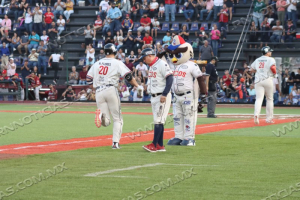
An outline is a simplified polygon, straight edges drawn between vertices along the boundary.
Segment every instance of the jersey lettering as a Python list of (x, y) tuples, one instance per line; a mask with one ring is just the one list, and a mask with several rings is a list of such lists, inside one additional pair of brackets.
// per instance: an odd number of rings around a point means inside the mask
[(185, 77), (186, 76), (186, 72), (178, 71), (173, 71), (173, 76), (180, 76)]
[(149, 74), (149, 76), (147, 77), (152, 78), (150, 77), (156, 78), (157, 72), (150, 71)]
[(259, 62), (259, 68), (264, 68), (264, 66), (265, 62)]
[(100, 66), (99, 69), (100, 67), (99, 74), (102, 75), (106, 75), (108, 71), (108, 67), (106, 66)]

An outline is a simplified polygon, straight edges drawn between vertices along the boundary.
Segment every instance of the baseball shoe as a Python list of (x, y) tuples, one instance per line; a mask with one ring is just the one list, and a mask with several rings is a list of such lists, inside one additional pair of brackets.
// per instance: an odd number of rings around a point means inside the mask
[(157, 144), (157, 151), (163, 152), (167, 151), (166, 150), (164, 146), (159, 146), (161, 145)]
[(113, 142), (112, 149), (120, 149), (122, 147), (120, 147), (118, 142)]
[(183, 140), (180, 144), (180, 145), (185, 146), (196, 146), (195, 141), (196, 140), (190, 139), (187, 139)]
[(266, 120), (266, 123), (270, 123), (271, 124), (276, 123), (272, 120)]
[(254, 116), (254, 122), (257, 126), (259, 123), (259, 121), (258, 116)]
[(100, 109), (97, 109), (95, 112), (95, 124), (99, 129), (101, 126), (101, 113)]
[(167, 144), (168, 145), (181, 145), (179, 144), (183, 141), (181, 139), (177, 138), (173, 138), (169, 140)]
[(145, 151), (153, 152), (157, 152), (157, 149), (153, 143), (151, 143), (151, 144), (143, 146), (143, 149), (147, 150)]
[(217, 116), (215, 115), (211, 115), (213, 116), (207, 116), (207, 118), (217, 118)]

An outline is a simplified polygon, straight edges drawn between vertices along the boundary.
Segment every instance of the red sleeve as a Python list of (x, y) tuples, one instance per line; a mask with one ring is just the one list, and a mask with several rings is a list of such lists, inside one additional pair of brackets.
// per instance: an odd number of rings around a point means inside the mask
[(130, 23), (133, 24), (133, 20), (130, 20)]
[(39, 77), (36, 77), (35, 80), (35, 82), (37, 86), (41, 85), (41, 83)]
[(149, 17), (147, 20), (147, 23), (151, 23), (151, 19)]
[(44, 92), (46, 93), (44, 94), (49, 95), (50, 90)]
[(144, 36), (143, 41), (147, 41), (145, 40), (146, 36), (145, 38)]
[(141, 18), (140, 22), (141, 24), (145, 22), (143, 20), (145, 19)]
[(124, 19), (121, 24), (124, 25)]
[(223, 75), (222, 79), (224, 79), (222, 80), (226, 79), (226, 75)]

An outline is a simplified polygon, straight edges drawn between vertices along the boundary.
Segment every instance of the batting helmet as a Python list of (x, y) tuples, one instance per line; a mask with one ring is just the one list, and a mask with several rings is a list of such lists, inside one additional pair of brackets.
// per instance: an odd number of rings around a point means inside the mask
[(110, 43), (106, 44), (104, 47), (104, 51), (105, 55), (116, 54), (117, 50), (114, 44)]
[(262, 48), (261, 51), (263, 55), (264, 55), (269, 52), (273, 52), (273, 48), (272, 50), (269, 46), (266, 46)]
[(140, 60), (143, 60), (144, 57), (148, 55), (155, 55), (155, 51), (151, 48), (144, 48), (146, 49), (142, 50)]

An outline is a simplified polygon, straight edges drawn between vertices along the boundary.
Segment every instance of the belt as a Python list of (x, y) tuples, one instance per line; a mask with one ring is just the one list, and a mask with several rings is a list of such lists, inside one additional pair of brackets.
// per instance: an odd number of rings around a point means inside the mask
[(162, 95), (162, 93), (158, 93), (154, 94), (151, 94), (152, 97), (156, 97)]
[[(109, 84), (105, 86), (107, 86), (108, 87), (113, 86), (115, 85)], [(96, 90), (100, 88), (100, 86), (99, 86), (95, 88), (97, 89)]]
[(176, 94), (175, 92), (176, 96), (182, 96), (188, 94), (192, 93), (190, 92), (192, 91), (188, 91), (184, 93), (182, 93)]

